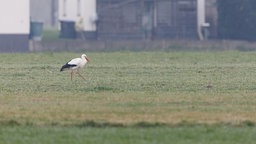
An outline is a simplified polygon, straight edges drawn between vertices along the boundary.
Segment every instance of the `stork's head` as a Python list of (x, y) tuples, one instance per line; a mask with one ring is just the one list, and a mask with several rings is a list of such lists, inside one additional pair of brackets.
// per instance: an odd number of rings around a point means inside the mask
[(90, 61), (86, 55), (87, 54), (82, 54), (81, 58), (83, 59), (83, 58), (87, 60), (89, 62)]

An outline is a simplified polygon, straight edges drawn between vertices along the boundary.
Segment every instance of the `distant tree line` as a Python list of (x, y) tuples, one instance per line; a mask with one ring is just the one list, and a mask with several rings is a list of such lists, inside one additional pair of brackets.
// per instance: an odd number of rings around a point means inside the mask
[(256, 0), (217, 0), (218, 12), (218, 32), (219, 38), (224, 39), (236, 39), (254, 41), (256, 40)]

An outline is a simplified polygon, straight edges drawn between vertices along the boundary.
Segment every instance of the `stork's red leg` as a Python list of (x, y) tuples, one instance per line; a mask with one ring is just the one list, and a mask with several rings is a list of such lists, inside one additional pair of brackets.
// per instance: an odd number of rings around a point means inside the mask
[(85, 79), (80, 73), (79, 67), (77, 70), (78, 75), (84, 79), (85, 81)]
[(71, 81), (72, 81), (73, 71), (72, 69), (70, 73), (71, 77)]

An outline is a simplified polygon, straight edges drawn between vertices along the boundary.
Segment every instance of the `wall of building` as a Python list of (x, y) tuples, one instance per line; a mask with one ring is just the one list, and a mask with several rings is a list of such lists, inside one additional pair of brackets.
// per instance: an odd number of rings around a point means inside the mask
[(216, 5), (217, 0), (206, 0), (206, 22), (210, 23), (209, 32), (209, 38), (214, 39), (218, 38), (217, 37), (217, 27), (218, 23), (217, 22), (218, 16), (217, 7), (217, 3)]
[(58, 25), (58, 0), (30, 0), (30, 17), (32, 21), (36, 21), (43, 22), (45, 28), (50, 28), (59, 26)]
[(0, 34), (0, 52), (12, 53), (21, 52), (28, 52), (29, 50), (29, 43), (28, 34)]
[(256, 51), (256, 42), (238, 41), (197, 41), (175, 40), (156, 40), (152, 41), (144, 40), (132, 40), (110, 41), (95, 41), (73, 40), (74, 41), (66, 40), (61, 40), (59, 41), (43, 41), (39, 42), (35, 41), (30, 43), (30, 51), (36, 52), (49, 51), (69, 51), (73, 52), (90, 51), (90, 52), (95, 51), (112, 51), (129, 50), (133, 51), (158, 50), (166, 50), (164, 51), (173, 50), (200, 50), (213, 51), (228, 50), (251, 51)]
[(29, 16), (29, 0), (0, 0), (0, 21), (1, 19), (0, 28), (0, 52), (23, 52), (28, 51), (28, 37), (30, 29)]
[[(99, 39), (198, 39), (197, 24), (197, 0), (184, 0), (180, 1), (174, 0), (122, 0), (124, 1), (110, 0), (106, 1), (98, 0), (97, 3), (97, 10), (99, 15), (98, 34)], [(198, 5), (201, 7), (204, 5)], [(201, 15), (204, 16), (204, 13)]]
[(169, 9), (172, 12), (166, 14), (166, 12), (161, 8), (159, 8), (158, 13), (161, 15), (167, 15), (166, 20), (170, 20), (172, 22), (168, 25), (169, 29), (166, 28), (167, 24), (163, 25), (163, 24), (156, 26), (162, 29), (162, 31), (168, 32), (172, 36), (166, 38), (186, 39), (198, 39), (197, 26), (197, 9), (198, 5), (197, 4), (197, 0), (187, 0), (177, 1), (173, 0), (169, 2), (172, 2), (168, 8), (166, 4), (167, 1), (162, 1), (160, 0), (156, 2), (159, 6), (162, 2), (164, 6), (164, 7)]
[(96, 31), (96, 25), (95, 21), (96, 22), (98, 18), (97, 19), (96, 4), (96, 0), (83, 0), (82, 9), (81, 7), (82, 11), (82, 15), (84, 22), (83, 20), (84, 24), (83, 22), (84, 31)]
[(96, 0), (59, 0), (59, 6), (58, 4), (59, 9), (59, 13), (58, 18), (60, 21), (69, 21), (80, 22), (81, 25), (79, 25), (83, 31), (95, 31), (96, 29), (96, 25), (92, 21), (95, 16), (96, 19)]
[(29, 0), (7, 0), (9, 1), (4, 0), (0, 0), (0, 21), (1, 19), (0, 28), (0, 34), (28, 34), (29, 32)]

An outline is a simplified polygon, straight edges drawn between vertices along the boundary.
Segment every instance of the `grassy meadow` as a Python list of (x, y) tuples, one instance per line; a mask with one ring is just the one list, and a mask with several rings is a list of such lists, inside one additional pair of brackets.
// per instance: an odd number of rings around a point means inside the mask
[(54, 53), (50, 52), (42, 53), (0, 54), (1, 65), (0, 70), (1, 84), (0, 103), (0, 140), (6, 143), (126, 143), (168, 143), (174, 140), (176, 144), (191, 143), (219, 143), (217, 144), (251, 143), (255, 142), (256, 126), (256, 92), (256, 52), (223, 51), (215, 52), (200, 51), (194, 52), (179, 51), (159, 52), (88, 52), (87, 55), (91, 61), (81, 73), (86, 77), (85, 81), (76, 75), (71, 82), (69, 71), (59, 72), (61, 66), (71, 58), (80, 57), (81, 53)]

